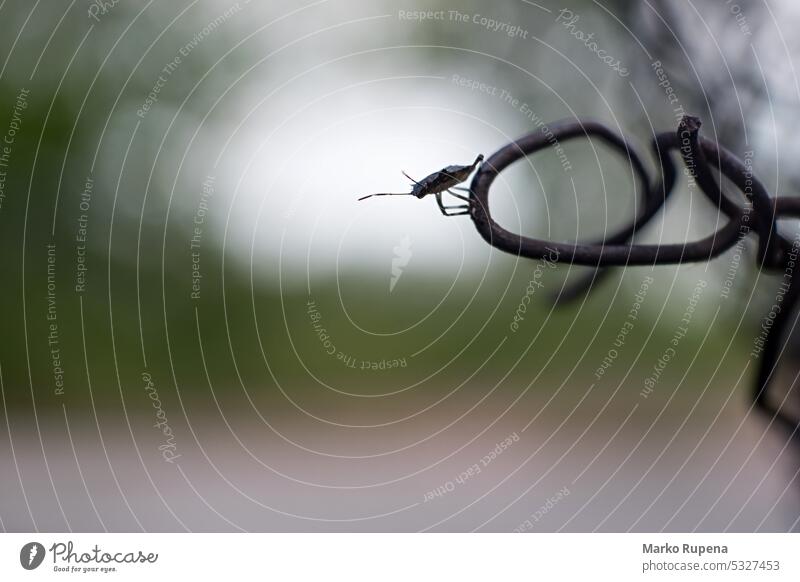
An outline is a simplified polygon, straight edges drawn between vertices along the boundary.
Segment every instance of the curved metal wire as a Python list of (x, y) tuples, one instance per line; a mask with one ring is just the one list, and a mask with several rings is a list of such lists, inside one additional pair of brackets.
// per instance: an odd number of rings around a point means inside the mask
[[(750, 394), (756, 407), (790, 431), (793, 437), (800, 438), (800, 419), (793, 419), (770, 400), (768, 389), (781, 352), (783, 337), (800, 294), (800, 278), (793, 277), (797, 251), (792, 257), (792, 243), (778, 232), (775, 222), (781, 218), (800, 217), (800, 198), (773, 198), (747, 165), (725, 148), (699, 135), (701, 124), (699, 118), (687, 116), (682, 119), (676, 132), (666, 132), (655, 135), (651, 145), (660, 170), (657, 179), (653, 180), (638, 154), (629, 141), (602, 124), (593, 121), (565, 120), (547, 125), (552, 133), (532, 132), (502, 147), (483, 163), (473, 178), (470, 189), (471, 217), (480, 235), (492, 246), (515, 255), (535, 259), (552, 258), (555, 253), (559, 262), (592, 267), (592, 271), (559, 295), (559, 301), (570, 301), (588, 291), (607, 271), (607, 267), (669, 264), (709, 261), (736, 245), (741, 238), (753, 233), (758, 237), (758, 262), (761, 269), (783, 270), (788, 286), (780, 309), (768, 331), (755, 384)], [(489, 208), (489, 190), (498, 174), (515, 162), (550, 146), (555, 138), (559, 143), (573, 138), (600, 138), (630, 164), (642, 197), (639, 213), (630, 224), (599, 241), (592, 242), (562, 243), (527, 237), (507, 231), (492, 218)], [(635, 244), (630, 241), (657, 214), (674, 190), (678, 172), (672, 157), (674, 151), (678, 152), (689, 177), (727, 220), (714, 234), (694, 242), (659, 244)], [(744, 204), (737, 203), (714, 176), (723, 176), (744, 195)]]

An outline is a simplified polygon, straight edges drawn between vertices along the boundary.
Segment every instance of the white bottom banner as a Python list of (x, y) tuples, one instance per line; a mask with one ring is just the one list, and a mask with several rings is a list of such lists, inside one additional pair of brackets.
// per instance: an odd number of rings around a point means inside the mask
[(3, 534), (0, 538), (0, 580), (93, 579), (122, 580), (185, 580), (194, 575), (203, 579), (250, 580), (402, 581), (417, 580), (598, 580), (738, 580), (767, 581), (800, 580), (798, 560), (800, 537), (793, 534), (328, 534)]

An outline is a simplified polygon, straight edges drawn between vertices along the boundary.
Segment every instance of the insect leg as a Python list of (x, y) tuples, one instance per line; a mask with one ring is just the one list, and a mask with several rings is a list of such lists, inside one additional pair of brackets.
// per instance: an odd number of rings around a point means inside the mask
[[(471, 207), (463, 206), (452, 206), (447, 208), (448, 212), (444, 213), (446, 217), (447, 216), (453, 216), (471, 214)], [(459, 210), (456, 212), (449, 212), (452, 210)]]
[[(450, 189), (446, 191), (453, 196), (469, 203), (471, 203), (471, 201), (468, 197), (458, 194), (457, 194)], [(455, 188), (460, 189), (462, 188), (455, 187)]]
[(446, 216), (448, 215), (446, 211), (447, 210), (442, 200), (441, 193), (436, 193), (435, 196), (437, 204), (439, 207), (442, 214)]
[[(436, 201), (443, 215), (447, 216), (451, 216), (465, 214), (469, 213), (471, 208), (470, 206), (445, 206), (442, 200), (442, 196), (440, 192), (435, 194)], [(461, 212), (450, 213), (448, 210), (460, 210)]]

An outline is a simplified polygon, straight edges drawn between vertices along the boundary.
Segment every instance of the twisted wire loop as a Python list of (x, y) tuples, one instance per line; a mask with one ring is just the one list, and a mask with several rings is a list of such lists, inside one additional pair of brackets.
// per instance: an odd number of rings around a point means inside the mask
[[(658, 166), (658, 177), (654, 180), (643, 163), (641, 157), (627, 140), (602, 124), (593, 121), (565, 120), (548, 125), (552, 133), (532, 132), (500, 148), (481, 165), (470, 185), (471, 216), (477, 230), (489, 245), (514, 255), (534, 259), (547, 259), (592, 268), (590, 273), (563, 291), (556, 300), (565, 303), (584, 294), (607, 272), (607, 267), (657, 265), (710, 261), (738, 243), (740, 239), (754, 232), (758, 239), (758, 263), (760, 268), (773, 271), (783, 271), (784, 292), (779, 309), (767, 331), (757, 376), (751, 395), (754, 405), (775, 422), (789, 431), (793, 438), (800, 440), (800, 419), (794, 419), (769, 398), (768, 388), (784, 345), (782, 340), (800, 296), (800, 277), (793, 277), (798, 247), (778, 232), (776, 225), (778, 218), (800, 217), (800, 198), (773, 198), (747, 165), (730, 151), (700, 135), (701, 122), (697, 117), (686, 116), (680, 122), (677, 131), (656, 134), (650, 145)], [(597, 137), (629, 163), (641, 197), (638, 214), (630, 223), (599, 241), (567, 243), (530, 238), (504, 230), (490, 215), (489, 191), (497, 175), (513, 163), (558, 141)], [(727, 221), (714, 234), (693, 242), (658, 244), (633, 244), (634, 237), (660, 210), (675, 188), (678, 172), (672, 156), (676, 150), (685, 167), (685, 173)], [(715, 176), (725, 177), (743, 196), (738, 203)]]

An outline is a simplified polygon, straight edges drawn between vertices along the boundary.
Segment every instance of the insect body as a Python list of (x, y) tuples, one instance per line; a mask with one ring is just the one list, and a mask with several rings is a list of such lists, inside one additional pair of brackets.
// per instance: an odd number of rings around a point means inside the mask
[[(446, 216), (469, 214), (471, 207), (470, 199), (451, 190), (455, 189), (468, 192), (468, 189), (457, 186), (467, 180), (472, 172), (483, 161), (483, 155), (479, 155), (472, 165), (452, 165), (431, 174), (419, 181), (412, 178), (403, 171), (403, 174), (415, 183), (410, 193), (376, 193), (359, 198), (360, 201), (373, 196), (402, 195), (410, 195), (421, 199), (427, 195), (433, 194), (442, 213)], [(457, 198), (466, 202), (466, 205), (446, 206), (442, 200), (442, 192), (447, 192)]]

